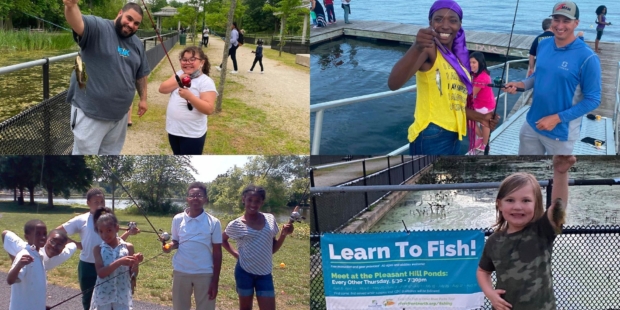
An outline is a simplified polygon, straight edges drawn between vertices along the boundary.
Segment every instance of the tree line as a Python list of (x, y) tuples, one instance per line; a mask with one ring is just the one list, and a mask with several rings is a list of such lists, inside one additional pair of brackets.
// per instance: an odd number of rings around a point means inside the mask
[[(40, 190), (47, 198), (48, 208), (54, 208), (54, 197), (60, 196), (67, 199), (73, 194), (84, 195), (92, 187), (100, 187), (115, 200), (119, 195), (126, 199), (130, 195), (139, 201), (140, 206), (150, 213), (171, 213), (176, 212), (170, 198), (184, 198), (189, 184), (195, 181), (193, 174), (197, 172), (193, 166), (189, 156), (6, 156), (0, 158), (0, 188), (14, 191), (17, 202), (34, 204), (34, 192)], [(268, 193), (265, 208), (276, 210), (307, 203), (309, 184), (307, 170), (309, 166), (309, 156), (255, 156), (242, 167), (230, 167), (226, 173), (219, 175), (211, 182), (206, 183), (210, 202), (217, 208), (235, 212), (242, 211), (241, 194), (244, 187), (251, 183), (264, 187)], [(30, 197), (23, 197), (26, 190)]]
[[(221, 31), (225, 29), (227, 24), (227, 15), (232, 1), (237, 1), (234, 17), (240, 28), (252, 33), (263, 32), (279, 33), (280, 27), (284, 26), (284, 34), (292, 35), (301, 34), (305, 14), (310, 13), (302, 0), (189, 0), (185, 2), (161, 0), (144, 0), (151, 13), (158, 12), (164, 7), (169, 6), (177, 8), (178, 14), (172, 17), (162, 19), (162, 29), (176, 29), (179, 22), (185, 27), (190, 27), (199, 31), (204, 21), (207, 27)], [(12, 0), (0, 5), (0, 29), (26, 28), (30, 27), (39, 28), (45, 28), (56, 31), (65, 31), (52, 25), (52, 23), (69, 28), (64, 16), (64, 8), (62, 0)], [(83, 0), (79, 4), (83, 14), (90, 14), (109, 19), (115, 19), (118, 13), (127, 0)], [(149, 18), (145, 15), (140, 29), (149, 30), (153, 28)], [(140, 0), (130, 1), (143, 5)]]

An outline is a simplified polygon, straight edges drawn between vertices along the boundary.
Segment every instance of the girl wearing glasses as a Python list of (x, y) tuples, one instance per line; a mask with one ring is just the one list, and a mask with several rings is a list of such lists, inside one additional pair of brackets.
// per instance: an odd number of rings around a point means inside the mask
[(180, 59), (181, 70), (176, 73), (182, 79), (186, 77), (191, 77), (191, 87), (180, 88), (174, 75), (160, 85), (159, 92), (163, 94), (171, 94), (166, 113), (166, 129), (171, 147), (174, 155), (201, 155), (205, 144), (207, 129), (207, 116), (214, 112), (217, 93), (214, 81), (208, 76), (210, 65), (208, 58), (200, 48), (193, 46), (189, 46), (180, 53)]

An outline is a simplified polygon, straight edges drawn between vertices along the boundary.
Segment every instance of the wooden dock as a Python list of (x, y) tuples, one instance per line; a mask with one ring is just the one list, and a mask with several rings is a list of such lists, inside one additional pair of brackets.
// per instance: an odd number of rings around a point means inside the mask
[[(370, 38), (379, 40), (396, 41), (405, 44), (413, 44), (418, 30), (427, 26), (375, 21), (353, 21), (352, 24), (339, 23), (325, 27), (311, 29), (310, 42), (314, 44), (340, 38), (344, 36)], [(603, 90), (601, 105), (593, 113), (612, 118), (616, 99), (616, 77), (619, 69), (618, 64), (620, 60), (620, 43), (606, 42), (601, 42), (600, 47), (603, 51), (599, 56), (601, 61)], [(479, 51), (492, 54), (506, 55), (510, 33), (495, 33), (466, 30), (467, 47), (471, 51)], [(513, 34), (512, 41), (510, 45), (510, 56), (527, 58), (529, 54), (529, 49), (536, 36)], [(594, 41), (586, 41), (593, 49)]]

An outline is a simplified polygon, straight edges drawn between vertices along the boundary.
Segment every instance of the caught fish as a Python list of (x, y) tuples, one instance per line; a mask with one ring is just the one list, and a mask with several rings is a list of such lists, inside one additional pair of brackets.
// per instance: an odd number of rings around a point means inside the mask
[(74, 67), (79, 88), (82, 89), (86, 87), (86, 83), (88, 79), (88, 77), (86, 71), (86, 65), (82, 60), (81, 56), (78, 54), (75, 61), (75, 65)]
[(436, 69), (436, 83), (441, 97), (442, 94), (441, 83), (441, 77), (439, 69)]

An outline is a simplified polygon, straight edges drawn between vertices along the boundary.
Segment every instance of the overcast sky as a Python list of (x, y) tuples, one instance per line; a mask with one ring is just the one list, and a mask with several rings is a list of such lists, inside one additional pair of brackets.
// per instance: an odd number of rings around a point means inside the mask
[(192, 156), (191, 159), (192, 164), (199, 174), (194, 174), (195, 180), (202, 182), (212, 182), (217, 176), (217, 175), (225, 173), (228, 169), (235, 166), (242, 167), (254, 156), (233, 155), (225, 156), (220, 155), (216, 156), (212, 155), (203, 155), (201, 156)]

